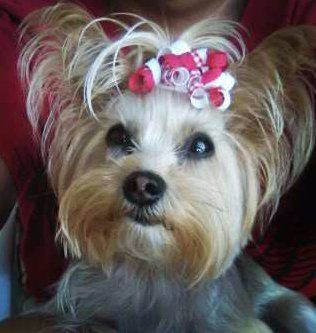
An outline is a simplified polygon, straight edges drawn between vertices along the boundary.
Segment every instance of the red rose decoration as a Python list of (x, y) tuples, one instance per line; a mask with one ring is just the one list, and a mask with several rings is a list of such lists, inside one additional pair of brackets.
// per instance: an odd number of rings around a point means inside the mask
[(182, 66), (186, 68), (190, 71), (196, 69), (196, 67), (197, 67), (191, 52), (187, 52), (180, 55), (179, 54), (180, 61)]
[(210, 68), (221, 68), (225, 70), (227, 68), (228, 64), (228, 57), (226, 53), (225, 52), (221, 52), (211, 51), (210, 53), (209, 51), (207, 63)]
[(222, 69), (220, 68), (212, 68), (203, 74), (201, 80), (202, 83), (205, 84), (209, 83), (217, 79), (222, 73)]
[(171, 69), (176, 68), (181, 66), (181, 63), (179, 58), (177, 55), (170, 53), (169, 54), (165, 54), (159, 57), (159, 63), (164, 66)]
[(149, 92), (154, 88), (155, 82), (154, 84), (154, 79), (151, 71), (148, 67), (144, 66), (140, 68), (134, 73), (130, 76), (128, 84), (129, 89), (133, 92), (139, 94), (144, 94)]
[(170, 69), (181, 67), (187, 68), (188, 70), (192, 70), (196, 68), (196, 64), (195, 63), (192, 55), (189, 51), (180, 55), (176, 55), (171, 53), (162, 55), (159, 59), (160, 64)]
[(209, 94), (209, 98), (211, 102), (211, 104), (215, 106), (216, 107), (218, 107), (222, 105), (224, 101), (224, 96), (220, 89), (218, 88), (211, 88)]

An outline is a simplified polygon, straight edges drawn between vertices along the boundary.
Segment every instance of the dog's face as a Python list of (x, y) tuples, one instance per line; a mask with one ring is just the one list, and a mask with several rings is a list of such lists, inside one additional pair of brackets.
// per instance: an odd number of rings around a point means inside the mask
[[(59, 5), (50, 10), (36, 13), (26, 23), (27, 30), (36, 35), (26, 44), (20, 60), (21, 67), (29, 87), (27, 106), (31, 123), (35, 128), (40, 119), (45, 96), (49, 96), (51, 111), (43, 135), (47, 158), (48, 172), (59, 202), (60, 236), (68, 253), (109, 269), (115, 264), (127, 261), (144, 269), (159, 268), (181, 276), (194, 283), (206, 277), (216, 277), (225, 271), (248, 240), (259, 212), (275, 209), (281, 195), (299, 174), (307, 162), (313, 146), (313, 108), (304, 82), (300, 77), (302, 68), (316, 68), (309, 45), (315, 45), (315, 31), (305, 28), (276, 33), (243, 60), (231, 38), (239, 38), (233, 26), (219, 21), (208, 20), (194, 26), (180, 37), (193, 48), (209, 47), (227, 53), (232, 64), (229, 68), (238, 81), (232, 96), (233, 102), (229, 110), (223, 113), (209, 106), (199, 111), (191, 105), (186, 95), (157, 88), (145, 96), (135, 95), (125, 88), (128, 77), (149, 56), (153, 56), (170, 42), (167, 35), (156, 25), (145, 20), (131, 28), (122, 38), (115, 41), (108, 40), (98, 22), (91, 23), (88, 14), (74, 5)], [(139, 26), (148, 24), (153, 31), (133, 31)], [(115, 22), (125, 28), (125, 23)], [(38, 24), (44, 30), (39, 33)], [(120, 52), (127, 47), (129, 52)]]
[(83, 123), (76, 128), (77, 134), (76, 145), (71, 149), (76, 149), (78, 157), (68, 168), (73, 174), (61, 201), (61, 210), (66, 209), (68, 218), (63, 226), (69, 235), (69, 241), (94, 262), (105, 264), (115, 256), (135, 258), (153, 265), (164, 265), (182, 270), (194, 278), (206, 273), (216, 274), (229, 264), (247, 238), (244, 231), (245, 207), (244, 197), (248, 195), (243, 187), (246, 175), (239, 160), (235, 145), (226, 129), (227, 114), (214, 110), (196, 110), (187, 101), (185, 96), (158, 89), (149, 95), (140, 97), (129, 93), (113, 102), (102, 114), (99, 121), (91, 120)]

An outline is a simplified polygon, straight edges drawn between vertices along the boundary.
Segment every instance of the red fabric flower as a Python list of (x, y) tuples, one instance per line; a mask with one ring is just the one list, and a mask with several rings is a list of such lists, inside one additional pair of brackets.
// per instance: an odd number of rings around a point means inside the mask
[(222, 105), (224, 101), (224, 96), (222, 92), (221, 92), (219, 88), (211, 88), (209, 92), (209, 98), (211, 103), (216, 107), (218, 107)]
[(160, 64), (162, 64), (168, 68), (171, 69), (182, 67), (189, 69), (187, 70), (192, 70), (196, 68), (196, 64), (195, 63), (191, 52), (187, 52), (180, 55), (176, 55), (171, 53), (162, 55), (159, 59)]
[(162, 65), (166, 66), (166, 67), (171, 69), (176, 68), (181, 66), (181, 62), (179, 56), (175, 55), (176, 54), (168, 53), (170, 54), (165, 54), (159, 57), (159, 63)]
[(191, 52), (187, 52), (180, 55), (179, 54), (180, 61), (182, 66), (186, 68), (190, 71), (196, 69), (196, 67), (197, 67)]
[(208, 55), (207, 63), (210, 68), (221, 68), (224, 70), (227, 68), (228, 64), (228, 60), (227, 53), (224, 52), (210, 51)]
[(129, 90), (130, 90), (135, 93), (140, 94), (144, 94), (149, 92), (153, 89), (155, 84), (153, 76), (151, 71), (148, 67), (144, 66), (142, 66), (134, 73), (130, 76), (128, 84)]
[(205, 84), (209, 83), (217, 79), (222, 73), (223, 72), (221, 68), (213, 68), (207, 71), (202, 75), (201, 81), (204, 85)]

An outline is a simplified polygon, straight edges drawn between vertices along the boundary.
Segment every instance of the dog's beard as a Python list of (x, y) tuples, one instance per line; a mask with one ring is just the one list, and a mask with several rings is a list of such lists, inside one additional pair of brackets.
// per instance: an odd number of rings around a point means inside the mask
[[(227, 260), (234, 255), (239, 245), (234, 243), (237, 239), (228, 232), (237, 229), (233, 226), (225, 226), (223, 209), (207, 202), (207, 198), (197, 198), (192, 192), (192, 186), (185, 191), (178, 189), (178, 195), (165, 199), (166, 204), (156, 208), (153, 216), (150, 212), (142, 213), (138, 208), (132, 209), (126, 206), (123, 199), (118, 196), (117, 189), (113, 188), (113, 183), (107, 184), (103, 180), (110, 177), (104, 176), (104, 170), (95, 170), (73, 184), (65, 194), (60, 206), (61, 234), (66, 246), (74, 256), (87, 258), (91, 263), (108, 267), (117, 260), (129, 260), (154, 267), (160, 267), (186, 277), (191, 281), (197, 280), (206, 275), (216, 276), (227, 264)], [(236, 221), (231, 220), (231, 224), (239, 222), (236, 215)], [(139, 217), (143, 214), (147, 217)]]

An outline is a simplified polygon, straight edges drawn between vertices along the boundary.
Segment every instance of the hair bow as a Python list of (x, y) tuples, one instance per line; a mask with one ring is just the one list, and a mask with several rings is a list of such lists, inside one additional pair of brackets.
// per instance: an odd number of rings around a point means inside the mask
[(152, 58), (131, 75), (129, 79), (129, 89), (135, 93), (144, 94), (152, 91), (155, 86), (158, 86), (188, 94), (192, 105), (199, 109), (203, 108), (210, 104), (214, 107), (222, 111), (226, 110), (229, 106), (231, 102), (230, 91), (235, 84), (235, 78), (227, 71), (228, 63), (228, 57), (226, 53), (202, 48), (191, 51), (185, 42), (178, 41), (169, 48), (160, 51), (156, 58)]

